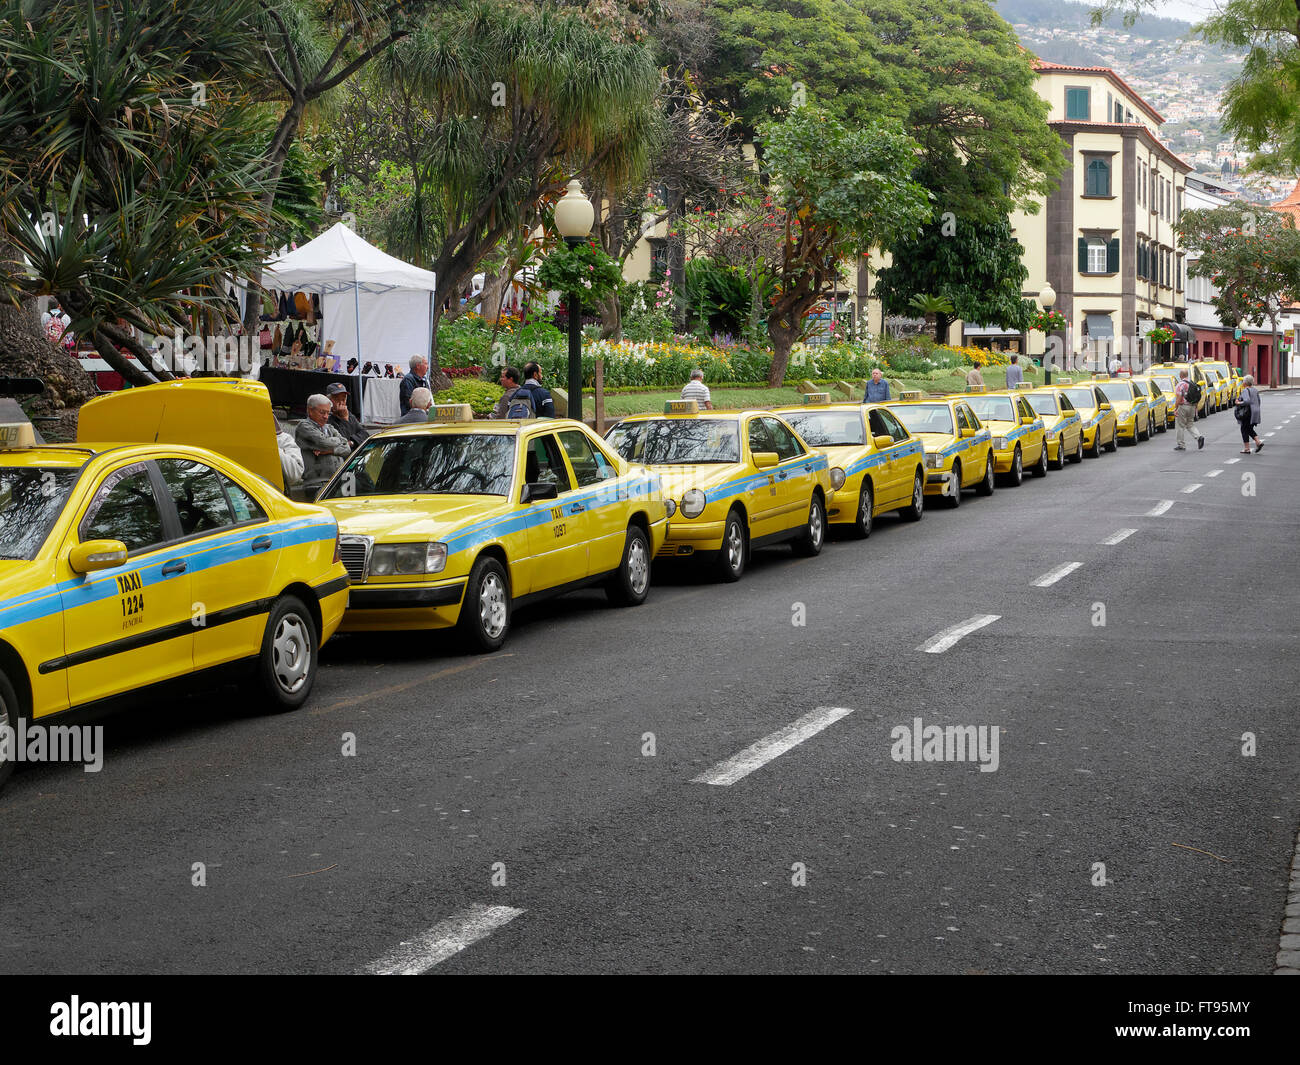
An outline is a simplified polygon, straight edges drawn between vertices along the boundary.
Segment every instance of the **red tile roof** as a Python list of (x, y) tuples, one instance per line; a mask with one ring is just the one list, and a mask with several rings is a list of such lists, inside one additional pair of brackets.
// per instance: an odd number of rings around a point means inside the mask
[(1040, 59), (1034, 59), (1034, 68), (1039, 71), (1058, 73), (1078, 73), (1101, 74), (1131, 96), (1139, 107), (1158, 123), (1164, 124), (1165, 119), (1153, 108), (1111, 68), (1100, 66), (1075, 66), (1048, 62)]
[(1298, 228), (1300, 225), (1300, 180), (1288, 196), (1278, 203), (1273, 205), (1273, 209), (1280, 212), (1291, 216)]

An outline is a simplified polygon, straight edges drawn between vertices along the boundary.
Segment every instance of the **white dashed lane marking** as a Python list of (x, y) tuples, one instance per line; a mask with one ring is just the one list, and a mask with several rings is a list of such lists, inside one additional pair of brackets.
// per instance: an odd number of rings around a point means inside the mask
[(1276, 434), (1273, 432), (1269, 432), (1265, 434), (1266, 438), (1274, 436)]
[(1162, 500), (1145, 515), (1148, 517), (1157, 517), (1167, 512), (1174, 504), (1174, 500)]
[(1185, 494), (1190, 494), (1198, 490), (1204, 484), (1200, 483), (1194, 483), (1186, 486), (1181, 490)]
[(491, 906), (476, 903), (439, 923), (409, 942), (402, 942), (399, 946), (363, 971), (372, 975), (419, 975), (424, 973), (507, 924), (526, 911), (506, 906)]
[(998, 620), (1000, 615), (987, 614), (976, 616), (942, 631), (922, 645), (917, 650), (933, 654), (945, 652), (965, 636)]
[(708, 771), (694, 778), (691, 782), (723, 786), (729, 786), (852, 712), (851, 708), (833, 707), (820, 707), (789, 725), (758, 741), (738, 754), (718, 764)]
[(1206, 478), (1211, 478), (1219, 476), (1223, 472), (1222, 469), (1213, 469), (1205, 474)]
[(1235, 464), (1241, 461), (1239, 456), (1238, 457), (1225, 460), (1225, 465)]
[(1119, 530), (1101, 541), (1101, 545), (1114, 545), (1119, 543), (1133, 534), (1138, 530), (1131, 528)]
[(1072, 562), (1063, 565), (1035, 579), (1031, 584), (1036, 587), (1049, 587), (1082, 566), (1082, 562)]

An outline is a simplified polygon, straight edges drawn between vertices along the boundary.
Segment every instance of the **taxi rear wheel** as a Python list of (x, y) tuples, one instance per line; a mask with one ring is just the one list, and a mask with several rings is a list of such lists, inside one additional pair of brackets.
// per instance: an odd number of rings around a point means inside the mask
[(825, 540), (826, 520), (824, 506), (819, 495), (814, 494), (810, 502), (808, 518), (803, 531), (793, 542), (793, 549), (796, 555), (804, 557), (813, 557), (820, 553)]
[[(20, 711), (18, 698), (10, 682), (4, 674), (0, 672), (0, 726), (16, 730)], [(16, 763), (12, 758), (5, 758), (6, 745), (0, 743), (0, 788), (2, 788), (12, 774)]]
[(1043, 477), (1047, 476), (1049, 470), (1048, 451), (1046, 440), (1044, 440), (1040, 452), (1040, 457), (1034, 467), (1033, 472), (1037, 477)]
[(870, 482), (864, 477), (859, 495), (856, 518), (852, 530), (854, 536), (859, 539), (869, 538), (872, 529), (874, 514), (874, 499)]
[(1007, 474), (1007, 483), (1013, 487), (1019, 487), (1023, 481), (1023, 475), (1022, 453), (1018, 444), (1014, 451), (1011, 467)]
[(645, 601), (649, 592), (651, 569), (651, 558), (649, 544), (645, 531), (634, 524), (628, 528), (622, 561), (619, 569), (606, 585), (607, 596), (615, 604), (621, 606), (635, 606)]
[(1090, 458), (1099, 458), (1101, 453), (1101, 432), (1099, 427), (1094, 434), (1093, 444), (1087, 453)]
[(996, 487), (996, 478), (994, 462), (991, 451), (986, 460), (986, 468), (984, 477), (976, 486), (977, 495), (988, 496), (992, 495)]
[(900, 511), (903, 518), (910, 521), (918, 521), (922, 519), (924, 511), (924, 484), (922, 472), (918, 471), (915, 476), (913, 490), (911, 498), (911, 504)]
[(1084, 456), (1084, 450), (1082, 433), (1080, 433), (1076, 443), (1076, 448), (1074, 453), (1069, 459), (1074, 463), (1082, 463)]
[(508, 577), (501, 562), (488, 554), (476, 560), (468, 581), (458, 623), (462, 639), (472, 653), (484, 653), (498, 650), (504, 643), (510, 626), (511, 606)]
[(1106, 445), (1106, 450), (1112, 453), (1116, 452), (1118, 448), (1118, 443), (1117, 428), (1113, 429), (1109, 442)]
[(718, 554), (716, 566), (716, 573), (719, 579), (725, 582), (737, 582), (743, 574), (746, 563), (746, 540), (745, 525), (738, 511), (733, 510), (727, 515), (721, 549)]
[(300, 707), (310, 695), (317, 670), (318, 642), (313, 615), (297, 596), (287, 595), (277, 600), (269, 614), (261, 651), (259, 669), (264, 698), (264, 708), (273, 712), (291, 711)]
[(946, 496), (947, 505), (951, 508), (956, 508), (961, 504), (962, 481), (962, 472), (960, 462), (954, 460), (952, 472), (952, 478), (950, 484), (951, 492)]

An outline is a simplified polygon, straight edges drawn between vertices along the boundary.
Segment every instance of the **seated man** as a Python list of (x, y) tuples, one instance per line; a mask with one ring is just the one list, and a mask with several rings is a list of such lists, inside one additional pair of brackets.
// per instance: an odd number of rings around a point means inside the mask
[(348, 410), (349, 392), (348, 387), (339, 382), (333, 382), (326, 387), (325, 394), (333, 406), (328, 423), (334, 428), (355, 448), (367, 439), (370, 434), (363, 428), (359, 419)]
[(298, 423), (295, 433), (295, 440), (302, 452), (304, 465), (303, 483), (308, 485), (322, 483), (330, 478), (342, 465), (344, 459), (352, 452), (352, 446), (329, 422), (332, 409), (331, 401), (322, 394), (314, 394), (307, 399), (307, 418)]
[(426, 423), (429, 419), (429, 414), (434, 401), (430, 389), (418, 387), (412, 391), (410, 398), (410, 410), (399, 419), (398, 423)]

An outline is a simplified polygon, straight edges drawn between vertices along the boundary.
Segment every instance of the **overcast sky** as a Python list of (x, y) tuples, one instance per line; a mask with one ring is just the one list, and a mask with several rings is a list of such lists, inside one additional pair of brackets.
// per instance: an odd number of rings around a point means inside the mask
[(1158, 16), (1183, 19), (1194, 23), (1215, 10), (1216, 5), (1214, 0), (1164, 0), (1158, 6), (1155, 12)]

